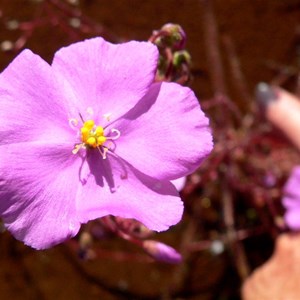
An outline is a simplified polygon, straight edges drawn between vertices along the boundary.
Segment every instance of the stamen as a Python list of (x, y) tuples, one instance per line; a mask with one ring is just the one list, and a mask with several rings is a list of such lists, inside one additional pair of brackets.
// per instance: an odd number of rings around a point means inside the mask
[(86, 144), (89, 145), (89, 146), (94, 148), (97, 147), (97, 142), (96, 138), (92, 136), (93, 137), (89, 137), (86, 141)]
[(79, 114), (80, 118), (83, 123), (85, 122), (80, 112)]
[(86, 122), (85, 120), (83, 127), (87, 128), (88, 130), (92, 130), (95, 124), (93, 120), (87, 120)]
[(69, 119), (69, 124), (72, 129), (76, 129), (76, 128), (78, 124), (78, 120), (74, 118), (70, 118), (72, 119)]
[(102, 145), (106, 142), (107, 138), (104, 136), (101, 136), (97, 137), (97, 143), (98, 145)]
[(121, 134), (119, 130), (115, 129), (111, 129), (112, 134), (113, 133), (117, 133), (116, 134), (115, 136), (110, 136), (106, 138), (110, 140), (115, 140), (119, 138)]
[(111, 118), (112, 113), (107, 113), (103, 115), (103, 118), (107, 120), (109, 123), (110, 120), (110, 116)]
[(84, 145), (82, 144), (79, 144), (75, 145), (74, 149), (72, 151), (73, 154), (77, 154), (82, 147), (84, 147)]
[(103, 127), (99, 126), (97, 126), (95, 132), (96, 135), (99, 136), (103, 135), (104, 134), (104, 130)]
[(86, 142), (89, 136), (90, 131), (85, 127), (82, 127), (81, 130), (81, 138), (83, 142)]
[(106, 155), (109, 149), (105, 147), (100, 148), (102, 147), (97, 147), (97, 148), (103, 159), (105, 159), (108, 157)]

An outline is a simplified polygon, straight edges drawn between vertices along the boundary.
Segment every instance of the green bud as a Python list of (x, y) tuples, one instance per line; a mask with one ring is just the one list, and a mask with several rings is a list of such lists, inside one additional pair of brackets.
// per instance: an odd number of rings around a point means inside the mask
[(173, 64), (175, 67), (179, 67), (182, 63), (187, 63), (185, 64), (190, 65), (191, 61), (191, 56), (188, 51), (184, 50), (180, 50), (182, 51), (178, 51), (174, 52), (173, 59)]

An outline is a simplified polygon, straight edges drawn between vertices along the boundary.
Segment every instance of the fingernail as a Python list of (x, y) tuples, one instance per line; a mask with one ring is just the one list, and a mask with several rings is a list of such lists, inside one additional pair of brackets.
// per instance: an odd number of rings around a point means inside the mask
[(278, 94), (275, 88), (274, 88), (266, 83), (262, 82), (256, 86), (255, 94), (256, 98), (256, 99), (259, 105), (260, 105), (263, 107), (267, 107), (271, 102), (276, 101), (277, 97), (278, 99)]

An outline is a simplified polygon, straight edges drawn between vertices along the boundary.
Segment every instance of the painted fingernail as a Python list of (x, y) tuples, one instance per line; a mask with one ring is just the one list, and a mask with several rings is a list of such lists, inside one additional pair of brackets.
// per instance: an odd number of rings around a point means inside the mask
[(278, 99), (278, 94), (275, 88), (266, 83), (262, 82), (256, 86), (255, 94), (256, 98), (256, 99), (259, 105), (260, 105), (263, 107), (267, 107), (271, 102), (276, 101), (277, 97)]

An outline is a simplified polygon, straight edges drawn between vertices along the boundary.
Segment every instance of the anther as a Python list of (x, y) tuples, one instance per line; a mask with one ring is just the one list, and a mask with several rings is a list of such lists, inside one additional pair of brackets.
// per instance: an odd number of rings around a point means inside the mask
[(86, 144), (90, 146), (95, 148), (96, 146), (97, 148), (97, 141), (95, 137), (92, 136), (90, 137), (86, 140)]
[(83, 142), (87, 142), (85, 141), (87, 140), (89, 136), (90, 130), (89, 131), (86, 127), (82, 127), (81, 130), (81, 137)]
[(107, 138), (104, 136), (101, 136), (97, 137), (97, 144), (100, 145), (104, 144), (106, 142)]
[(95, 124), (93, 120), (87, 120), (86, 122), (85, 120), (83, 127), (87, 128), (88, 130), (92, 130)]
[(102, 136), (104, 134), (104, 130), (103, 127), (99, 126), (97, 126), (95, 132), (96, 135), (98, 136)]

